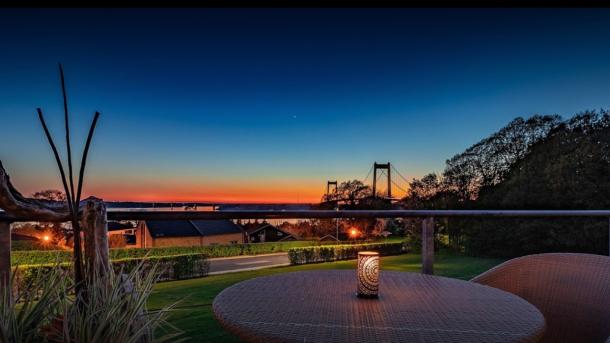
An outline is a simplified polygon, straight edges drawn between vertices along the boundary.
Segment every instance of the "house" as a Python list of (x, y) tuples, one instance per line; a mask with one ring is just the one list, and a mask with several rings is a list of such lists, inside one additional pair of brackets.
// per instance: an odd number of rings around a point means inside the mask
[(136, 226), (118, 222), (108, 222), (109, 244), (111, 248), (143, 248), (158, 247), (181, 246), (200, 246), (220, 244), (235, 244), (243, 242), (243, 232), (240, 227), (229, 220), (176, 220), (174, 221), (139, 221)]
[(294, 236), (287, 232), (265, 221), (259, 223), (256, 221), (252, 223), (242, 224), (242, 227), (245, 234), (245, 242), (250, 243), (275, 242), (278, 241), (297, 240)]
[(243, 243), (243, 232), (241, 227), (229, 220), (188, 220), (158, 221), (150, 220), (148, 221), (140, 221), (137, 226), (135, 236), (135, 246), (145, 248), (153, 247), (188, 246), (201, 246), (221, 244), (232, 244)]

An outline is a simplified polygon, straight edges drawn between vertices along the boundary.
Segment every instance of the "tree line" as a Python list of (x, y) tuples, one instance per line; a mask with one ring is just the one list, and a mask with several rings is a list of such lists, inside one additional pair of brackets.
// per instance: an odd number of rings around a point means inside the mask
[[(528, 119), (516, 118), (500, 130), (446, 161), (446, 166), (441, 175), (432, 173), (410, 182), (409, 193), (402, 203), (405, 207), (415, 209), (519, 209), (527, 210), (553, 209), (610, 209), (610, 114), (607, 110), (581, 112), (566, 120), (556, 115), (548, 116), (535, 115)], [(449, 237), (449, 245), (471, 254), (497, 256), (515, 256), (524, 254), (557, 251), (585, 252), (606, 254), (608, 250), (608, 219), (581, 219), (568, 218), (564, 219), (451, 219), (438, 222), (438, 230)]]

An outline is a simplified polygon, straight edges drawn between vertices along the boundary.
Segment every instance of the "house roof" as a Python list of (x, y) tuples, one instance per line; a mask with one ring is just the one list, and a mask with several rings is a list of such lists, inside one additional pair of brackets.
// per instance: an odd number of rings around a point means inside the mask
[(202, 236), (199, 232), (189, 221), (185, 220), (176, 220), (172, 221), (145, 221), (151, 236), (154, 237), (183, 237)]
[(283, 230), (276, 226), (270, 224), (270, 223), (263, 221), (265, 222), (258, 222), (243, 224), (242, 225), (243, 230), (249, 235), (259, 231), (267, 227), (274, 229), (283, 233), (288, 236), (292, 235), (288, 232)]
[(190, 222), (199, 230), (199, 231), (203, 236), (223, 234), (236, 233), (242, 233), (242, 230), (239, 225), (236, 224), (230, 220), (194, 220)]
[(173, 221), (146, 221), (146, 224), (152, 237), (188, 237), (205, 236), (234, 233), (241, 233), (242, 231), (240, 227), (229, 220), (195, 220), (191, 221), (187, 220), (177, 220)]
[(328, 234), (324, 236), (319, 238), (320, 241), (339, 241), (334, 235)]
[(135, 228), (130, 224), (127, 224), (114, 221), (108, 221), (107, 226), (108, 224), (108, 231), (115, 231), (120, 230), (131, 229)]
[(243, 229), (246, 233), (251, 234), (260, 230), (264, 228), (264, 227), (271, 226), (268, 222), (251, 222), (249, 223), (243, 224), (241, 225)]

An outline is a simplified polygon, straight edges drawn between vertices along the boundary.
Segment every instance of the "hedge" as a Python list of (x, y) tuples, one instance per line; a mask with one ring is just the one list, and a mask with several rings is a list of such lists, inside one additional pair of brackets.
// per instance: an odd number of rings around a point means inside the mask
[[(202, 254), (208, 257), (225, 257), (245, 255), (251, 255), (280, 252), (284, 252), (294, 247), (311, 246), (319, 243), (312, 241), (293, 241), (289, 242), (277, 242), (245, 244), (223, 245), (192, 247), (175, 247), (110, 249), (110, 257), (112, 261), (135, 258), (172, 256), (183, 255)], [(11, 253), (13, 266), (36, 265), (70, 262), (72, 258), (72, 251), (67, 251), (55, 250), (53, 251), (14, 251)]]
[(311, 263), (326, 262), (349, 259), (356, 259), (359, 251), (374, 251), (378, 252), (383, 256), (400, 254), (406, 252), (406, 246), (402, 241), (395, 243), (376, 243), (352, 245), (337, 245), (317, 246), (293, 248), (288, 251), (290, 263), (294, 265)]
[(49, 244), (45, 244), (37, 240), (13, 240), (11, 244), (11, 251), (21, 251), (42, 250), (56, 250), (57, 247)]
[[(206, 276), (209, 271), (209, 262), (207, 258), (204, 254), (187, 254), (182, 255), (125, 259), (112, 261), (112, 266), (115, 272), (129, 273), (141, 263), (143, 263), (143, 270), (149, 270), (155, 263), (159, 263), (159, 281), (166, 281), (193, 278)], [(56, 263), (47, 264), (18, 266), (17, 272), (17, 285), (25, 285), (38, 273), (44, 273), (48, 270), (55, 267)], [(61, 268), (71, 273), (72, 265), (70, 262), (58, 263)]]
[(144, 269), (152, 267), (155, 263), (159, 263), (159, 269), (161, 273), (159, 281), (177, 280), (207, 276), (209, 269), (209, 262), (206, 255), (202, 254), (186, 254), (182, 255), (168, 256), (135, 258), (112, 261), (112, 264), (115, 271), (118, 272), (122, 269), (125, 273), (129, 273), (143, 261), (143, 265)]

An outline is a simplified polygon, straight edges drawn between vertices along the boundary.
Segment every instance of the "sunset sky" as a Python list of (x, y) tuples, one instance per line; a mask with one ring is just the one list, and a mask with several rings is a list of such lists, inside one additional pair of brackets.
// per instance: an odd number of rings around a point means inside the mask
[(606, 108), (610, 103), (610, 11), (605, 9), (524, 10), (322, 9), (45, 10), (1, 9), (0, 18), (0, 158), (17, 188), (27, 195), (40, 189), (61, 189), (58, 171), (34, 110), (42, 107), (56, 139), (63, 146), (62, 107), (57, 62), (64, 63), (72, 117), (74, 156), (78, 162), (89, 123), (95, 109), (102, 113), (88, 162), (85, 193), (109, 200), (166, 201), (319, 202), (328, 180), (363, 179), (374, 161), (391, 163), (409, 179), (430, 172), (442, 172), (445, 160), (503, 126), (514, 117), (539, 113), (569, 116), (581, 110)]

